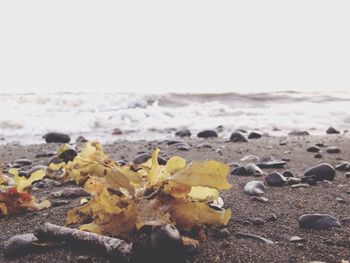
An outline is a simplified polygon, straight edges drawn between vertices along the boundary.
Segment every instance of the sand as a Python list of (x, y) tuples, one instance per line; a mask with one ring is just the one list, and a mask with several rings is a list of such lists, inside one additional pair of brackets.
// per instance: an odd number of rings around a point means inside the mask
[[(344, 172), (337, 172), (335, 180), (331, 182), (319, 182), (315, 187), (294, 189), (289, 186), (268, 188), (265, 196), (270, 200), (266, 203), (252, 201), (244, 194), (242, 189), (246, 182), (253, 180), (263, 180), (263, 177), (243, 176), (230, 176), (229, 180), (233, 184), (233, 188), (223, 194), (224, 208), (232, 208), (233, 216), (227, 228), (231, 234), (227, 237), (216, 238), (207, 231), (207, 239), (201, 243), (198, 252), (188, 256), (187, 262), (307, 262), (315, 260), (327, 262), (341, 262), (341, 260), (350, 260), (350, 224), (344, 224), (339, 228), (324, 230), (315, 230), (301, 229), (298, 224), (298, 217), (305, 213), (325, 213), (333, 216), (340, 220), (350, 216), (350, 179), (345, 178)], [(213, 159), (229, 163), (244, 163), (239, 160), (246, 155), (253, 154), (259, 156), (270, 155), (277, 159), (285, 158), (289, 160), (283, 169), (264, 169), (264, 172), (291, 170), (296, 176), (301, 175), (310, 167), (323, 162), (335, 165), (343, 160), (350, 161), (350, 138), (345, 135), (330, 135), (322, 137), (308, 136), (268, 137), (249, 141), (248, 143), (231, 143), (219, 138), (207, 140), (185, 139), (192, 147), (190, 151), (179, 151), (163, 142), (149, 142), (145, 141), (131, 142), (124, 141), (104, 146), (105, 151), (115, 160), (123, 159), (131, 162), (138, 152), (151, 152), (154, 146), (160, 146), (163, 158), (178, 155), (190, 160), (202, 160)], [(55, 249), (45, 250), (15, 257), (10, 259), (3, 257), (3, 242), (13, 235), (32, 232), (45, 221), (65, 225), (65, 215), (68, 208), (76, 206), (79, 198), (69, 199), (69, 204), (51, 208), (41, 211), (12, 216), (0, 217), (0, 262), (77, 262), (80, 256), (87, 256), (86, 262), (110, 262), (107, 258), (92, 251), (75, 250), (66, 246)], [(54, 144), (43, 144), (26, 146), (16, 145), (0, 146), (0, 160), (5, 163), (24, 157), (32, 160), (34, 165), (47, 163), (49, 157), (43, 158), (35, 158), (35, 154), (45, 151), (55, 151), (58, 146)], [(322, 147), (322, 159), (314, 159), (314, 153), (307, 152), (306, 148), (316, 143), (323, 143), (330, 146), (339, 146), (342, 151), (338, 154), (328, 154)], [(272, 240), (276, 243), (272, 245), (264, 244), (252, 239), (243, 238), (236, 235), (240, 232), (255, 234)], [(39, 198), (50, 198), (51, 192), (67, 186), (51, 186), (32, 192)], [(288, 241), (291, 236), (299, 236), (305, 238), (306, 242), (301, 245)], [(263, 219), (266, 223), (261, 226), (256, 226), (251, 223), (252, 219), (257, 217)], [(277, 216), (277, 221), (268, 221), (268, 216), (273, 213)], [(339, 203), (335, 198), (342, 198), (346, 203)], [(279, 144), (286, 141), (286, 145)]]

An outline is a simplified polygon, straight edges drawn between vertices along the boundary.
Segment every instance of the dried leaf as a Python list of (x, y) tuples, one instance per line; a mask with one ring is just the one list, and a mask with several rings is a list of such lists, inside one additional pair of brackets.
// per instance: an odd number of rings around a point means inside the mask
[(217, 189), (199, 186), (193, 186), (192, 188), (191, 186), (191, 190), (188, 195), (189, 196), (194, 200), (203, 201), (209, 202), (208, 201), (216, 199), (219, 195), (219, 191)]
[(10, 169), (9, 172), (10, 174), (14, 175), (14, 181), (18, 192), (22, 192), (30, 186), (33, 182), (38, 181), (44, 178), (46, 174), (47, 173), (43, 170), (39, 170), (31, 174), (31, 175), (28, 179), (23, 176), (19, 176), (18, 171), (15, 169)]
[(186, 160), (180, 157), (176, 156), (172, 157), (168, 160), (166, 165), (167, 169), (170, 174), (173, 174), (178, 171), (184, 168), (185, 168), (186, 164)]
[(158, 160), (159, 148), (156, 148), (153, 153), (152, 156), (152, 166), (150, 171), (148, 175), (148, 179), (151, 186), (152, 186), (161, 182), (165, 180), (170, 177), (170, 173), (168, 171), (166, 166), (158, 164)]

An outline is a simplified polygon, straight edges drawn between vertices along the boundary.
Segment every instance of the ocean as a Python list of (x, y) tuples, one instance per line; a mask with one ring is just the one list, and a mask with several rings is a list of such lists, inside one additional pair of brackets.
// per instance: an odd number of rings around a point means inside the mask
[[(32, 93), (0, 94), (0, 135), (2, 144), (17, 142), (23, 144), (43, 143), (42, 135), (48, 132), (53, 131), (68, 133), (74, 141), (77, 136), (82, 135), (88, 139), (97, 139), (105, 143), (117, 140), (152, 140), (173, 138), (176, 130), (182, 128), (189, 128), (192, 132), (192, 136), (196, 136), (197, 132), (204, 129), (214, 129), (220, 125), (224, 127), (220, 136), (229, 138), (231, 132), (237, 129), (254, 130), (268, 133), (272, 135), (283, 135), (294, 129), (307, 130), (312, 134), (325, 134), (326, 129), (331, 126), (343, 131), (350, 128), (350, 92), (305, 92), (285, 91), (283, 92), (249, 93), (191, 94), (158, 94), (150, 95), (127, 93), (68, 93), (36, 94)], [(121, 134), (113, 135), (114, 128), (119, 130)]]

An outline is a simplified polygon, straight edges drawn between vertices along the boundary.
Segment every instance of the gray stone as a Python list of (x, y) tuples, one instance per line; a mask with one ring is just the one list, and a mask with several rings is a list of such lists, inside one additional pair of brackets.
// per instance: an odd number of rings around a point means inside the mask
[(206, 130), (199, 132), (197, 135), (197, 137), (202, 138), (209, 138), (218, 137), (218, 135), (216, 131), (214, 130)]
[(22, 254), (31, 250), (36, 246), (33, 244), (39, 240), (33, 235), (35, 234), (20, 234), (22, 235), (17, 235), (12, 237), (6, 241), (4, 243), (4, 255), (7, 256), (12, 256), (20, 254)]
[(265, 224), (265, 221), (263, 219), (259, 218), (253, 218), (252, 221), (253, 225), (257, 226), (261, 226)]
[(52, 132), (50, 132), (46, 134), (41, 138), (45, 139), (46, 143), (69, 143), (69, 142), (71, 139), (69, 135), (62, 133)]
[(311, 152), (315, 153), (316, 151), (316, 153), (320, 151), (320, 148), (316, 146), (311, 146), (307, 148), (307, 152)]
[(230, 141), (233, 142), (248, 142), (248, 141), (242, 133), (238, 131), (236, 131), (232, 133), (230, 137)]
[(289, 132), (288, 136), (289, 135), (294, 136), (306, 136), (310, 135), (308, 131), (292, 130), (294, 131)]
[(286, 163), (285, 161), (279, 160), (273, 160), (275, 161), (264, 162), (260, 162), (256, 164), (259, 168), (264, 169), (283, 168), (283, 167)]
[(253, 131), (248, 135), (248, 139), (258, 139), (262, 137), (262, 135), (260, 133)]
[(343, 161), (345, 162), (342, 162), (336, 165), (335, 168), (336, 170), (341, 171), (350, 171), (350, 162)]
[(315, 213), (317, 214), (305, 214), (299, 217), (299, 219), (298, 219), (300, 227), (304, 228), (319, 229), (327, 229), (333, 227), (340, 227), (340, 224), (337, 219), (329, 215), (325, 214), (319, 214)]
[(315, 180), (317, 181), (328, 180), (332, 181), (335, 177), (335, 169), (330, 165), (326, 163), (323, 163), (312, 167), (305, 172), (304, 176), (307, 177), (311, 177)]
[(18, 159), (14, 161), (14, 164), (16, 164), (20, 166), (25, 166), (33, 164), (31, 163), (33, 162), (29, 159)]
[(326, 132), (328, 134), (339, 134), (340, 132), (334, 128), (333, 127), (329, 127)]
[(290, 238), (289, 241), (295, 243), (306, 242), (306, 239), (304, 238), (302, 238), (298, 236), (294, 236)]
[(261, 196), (251, 196), (250, 199), (252, 201), (257, 201), (262, 203), (266, 203), (270, 200), (268, 198)]
[(341, 152), (340, 148), (335, 146), (331, 146), (327, 148), (326, 151), (328, 153), (332, 154), (336, 154)]
[(287, 183), (287, 179), (281, 174), (278, 172), (273, 172), (266, 175), (265, 180), (267, 184), (267, 185), (272, 186), (282, 186), (286, 184)]
[(262, 182), (258, 181), (251, 181), (246, 184), (243, 189), (244, 193), (251, 196), (260, 196), (264, 194), (266, 190), (265, 186)]
[(191, 135), (191, 131), (188, 129), (183, 129), (176, 131), (175, 135), (181, 137), (190, 137)]

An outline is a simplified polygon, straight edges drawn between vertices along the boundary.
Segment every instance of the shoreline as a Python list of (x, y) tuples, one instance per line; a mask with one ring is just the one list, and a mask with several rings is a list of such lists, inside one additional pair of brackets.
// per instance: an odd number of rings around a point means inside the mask
[[(233, 215), (227, 229), (230, 234), (226, 237), (218, 238), (207, 232), (207, 240), (200, 243), (199, 251), (188, 257), (187, 262), (307, 262), (315, 260), (330, 262), (339, 262), (350, 259), (350, 224), (342, 224), (340, 228), (334, 228), (326, 230), (311, 230), (299, 228), (298, 217), (306, 213), (323, 213), (332, 215), (339, 220), (350, 217), (350, 178), (345, 178), (344, 173), (337, 170), (335, 180), (330, 182), (318, 182), (316, 186), (294, 189), (289, 186), (277, 187), (268, 187), (264, 196), (270, 200), (266, 203), (262, 203), (250, 200), (249, 196), (243, 193), (243, 187), (247, 182), (255, 180), (264, 181), (263, 177), (229, 175), (229, 182), (234, 185), (232, 189), (223, 193), (224, 207), (231, 208)], [(289, 170), (297, 177), (302, 175), (305, 171), (311, 167), (324, 162), (334, 166), (343, 161), (350, 161), (350, 138), (346, 135), (261, 137), (260, 139), (251, 140), (247, 143), (233, 143), (221, 138), (203, 140), (190, 138), (184, 139), (176, 138), (172, 139), (187, 143), (191, 148), (186, 151), (179, 150), (163, 141), (117, 141), (111, 144), (103, 145), (105, 151), (114, 160), (123, 160), (131, 162), (136, 155), (141, 152), (151, 153), (152, 149), (157, 145), (161, 150), (161, 156), (167, 158), (173, 155), (178, 155), (189, 161), (214, 159), (230, 164), (234, 163), (243, 164), (248, 163), (239, 160), (247, 155), (266, 156), (272, 156), (276, 159), (284, 159), (289, 160), (283, 169), (263, 169), (264, 173)], [(67, 204), (40, 211), (13, 216), (0, 217), (0, 228), (3, 233), (0, 238), (0, 262), (76, 262), (80, 256), (88, 255), (90, 262), (108, 262), (104, 256), (88, 251), (72, 250), (66, 247), (28, 254), (10, 259), (3, 259), (3, 242), (14, 235), (33, 232), (42, 222), (47, 221), (61, 225), (65, 225), (65, 213), (67, 209), (77, 205), (79, 198), (67, 199)], [(4, 164), (20, 158), (27, 158), (33, 161), (33, 165), (46, 164), (49, 157), (34, 158), (39, 152), (55, 152), (58, 148), (58, 144), (14, 145), (0, 145), (0, 161)], [(341, 149), (341, 153), (333, 154), (326, 153), (326, 147), (322, 147), (322, 158), (314, 158), (315, 153), (307, 152), (308, 147), (318, 143), (322, 143), (329, 146), (337, 146)], [(237, 236), (238, 232), (255, 234), (274, 241), (273, 245), (264, 244), (252, 239), (248, 239)], [(39, 198), (50, 197), (51, 192), (66, 186), (47, 186), (32, 193)], [(288, 240), (293, 236), (299, 236), (307, 240), (303, 243), (293, 243)], [(252, 223), (254, 218), (259, 218), (264, 221), (264, 225), (258, 226)], [(274, 221), (268, 220), (272, 213), (278, 218)], [(344, 203), (338, 202), (335, 198), (342, 198)]]

